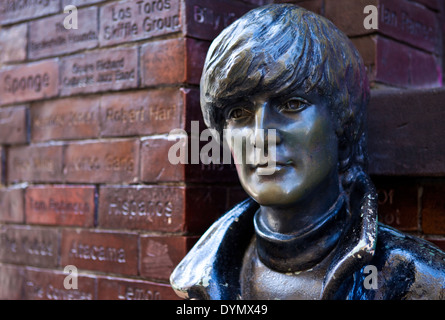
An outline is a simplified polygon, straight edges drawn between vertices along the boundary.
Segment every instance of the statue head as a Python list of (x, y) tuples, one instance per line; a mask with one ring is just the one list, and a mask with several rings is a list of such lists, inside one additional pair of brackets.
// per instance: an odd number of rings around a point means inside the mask
[[(289, 4), (275, 4), (252, 10), (225, 29), (213, 42), (208, 52), (201, 80), (201, 105), (206, 124), (220, 132), (224, 129), (244, 128), (249, 127), (254, 134), (256, 129), (276, 129), (277, 171), (281, 161), (294, 161), (293, 165), (306, 174), (307, 178), (294, 174), (286, 175), (296, 183), (303, 179), (311, 180), (315, 187), (323, 185), (323, 177), (316, 176), (332, 174), (332, 165), (340, 177), (353, 168), (366, 169), (366, 137), (365, 133), (366, 109), (369, 99), (369, 86), (365, 68), (359, 54), (348, 38), (327, 19), (297, 6)], [(260, 191), (250, 187), (252, 181), (243, 170), (247, 166), (239, 165), (237, 169), (242, 185), (251, 196), (261, 204)], [(299, 153), (303, 162), (298, 164), (299, 159), (287, 159), (286, 152), (293, 148), (293, 154)], [(302, 181), (301, 188), (311, 188)], [(237, 150), (232, 150), (233, 157), (237, 157)], [(250, 139), (254, 145), (257, 136)], [(280, 143), (288, 143), (283, 148)], [(288, 194), (291, 190), (283, 190)]]

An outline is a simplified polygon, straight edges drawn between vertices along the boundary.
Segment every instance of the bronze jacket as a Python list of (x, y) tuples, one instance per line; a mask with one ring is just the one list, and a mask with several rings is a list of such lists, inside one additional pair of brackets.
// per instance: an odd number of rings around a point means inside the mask
[[(355, 188), (360, 196), (355, 208), (350, 204), (354, 219), (335, 249), (335, 257), (332, 261), (323, 281), (323, 288), (320, 299), (348, 299), (353, 300), (398, 299), (445, 299), (445, 253), (432, 244), (422, 239), (402, 233), (390, 227), (377, 222), (377, 201), (374, 189), (365, 177)], [(241, 299), (240, 274), (244, 254), (254, 233), (253, 216), (259, 207), (253, 200), (248, 199), (233, 208), (212, 225), (175, 269), (170, 278), (171, 283), (176, 293), (183, 298), (193, 299), (231, 300)], [(378, 285), (377, 289), (365, 289), (365, 279), (369, 274), (365, 268), (369, 265), (376, 266)]]

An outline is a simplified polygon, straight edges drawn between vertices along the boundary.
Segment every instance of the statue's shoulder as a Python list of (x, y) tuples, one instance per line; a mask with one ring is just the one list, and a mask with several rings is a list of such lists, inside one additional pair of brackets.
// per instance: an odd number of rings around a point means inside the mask
[(173, 288), (178, 295), (184, 298), (209, 299), (236, 299), (239, 293), (239, 273), (241, 269), (243, 255), (254, 232), (253, 225), (253, 217), (259, 206), (249, 198), (237, 205), (217, 220), (203, 235), (185, 257), (178, 265), (173, 272), (170, 279)]
[(379, 223), (377, 241), (377, 246), (373, 263), (377, 266), (379, 281), (379, 291), (382, 299), (445, 299), (445, 253), (433, 244), (423, 239), (403, 233), (391, 227)]

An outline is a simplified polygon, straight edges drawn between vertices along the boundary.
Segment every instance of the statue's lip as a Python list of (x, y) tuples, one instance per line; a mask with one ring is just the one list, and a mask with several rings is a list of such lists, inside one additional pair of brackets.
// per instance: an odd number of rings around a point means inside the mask
[(280, 166), (282, 167), (287, 166), (291, 166), (293, 165), (293, 161), (291, 160), (289, 160), (285, 162), (279, 161), (281, 162), (270, 162), (253, 164), (252, 167), (253, 169), (260, 168), (267, 168), (274, 165), (275, 166)]

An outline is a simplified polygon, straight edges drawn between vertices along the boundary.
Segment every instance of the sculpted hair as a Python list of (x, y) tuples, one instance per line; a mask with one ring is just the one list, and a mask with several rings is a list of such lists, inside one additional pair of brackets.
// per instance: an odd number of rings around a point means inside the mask
[(308, 92), (314, 90), (321, 96), (326, 97), (339, 141), (340, 169), (341, 173), (357, 164), (361, 170), (366, 170), (367, 163), (365, 126), (366, 122), (366, 109), (369, 99), (369, 85), (364, 65), (359, 54), (348, 38), (328, 20), (307, 10), (291, 4), (274, 4), (252, 10), (225, 29), (213, 42), (208, 52), (201, 80), (201, 106), (205, 122), (210, 128), (214, 128), (221, 132), (225, 124), (224, 113), (225, 101), (229, 102), (258, 93), (272, 93), (277, 96), (299, 89)]

